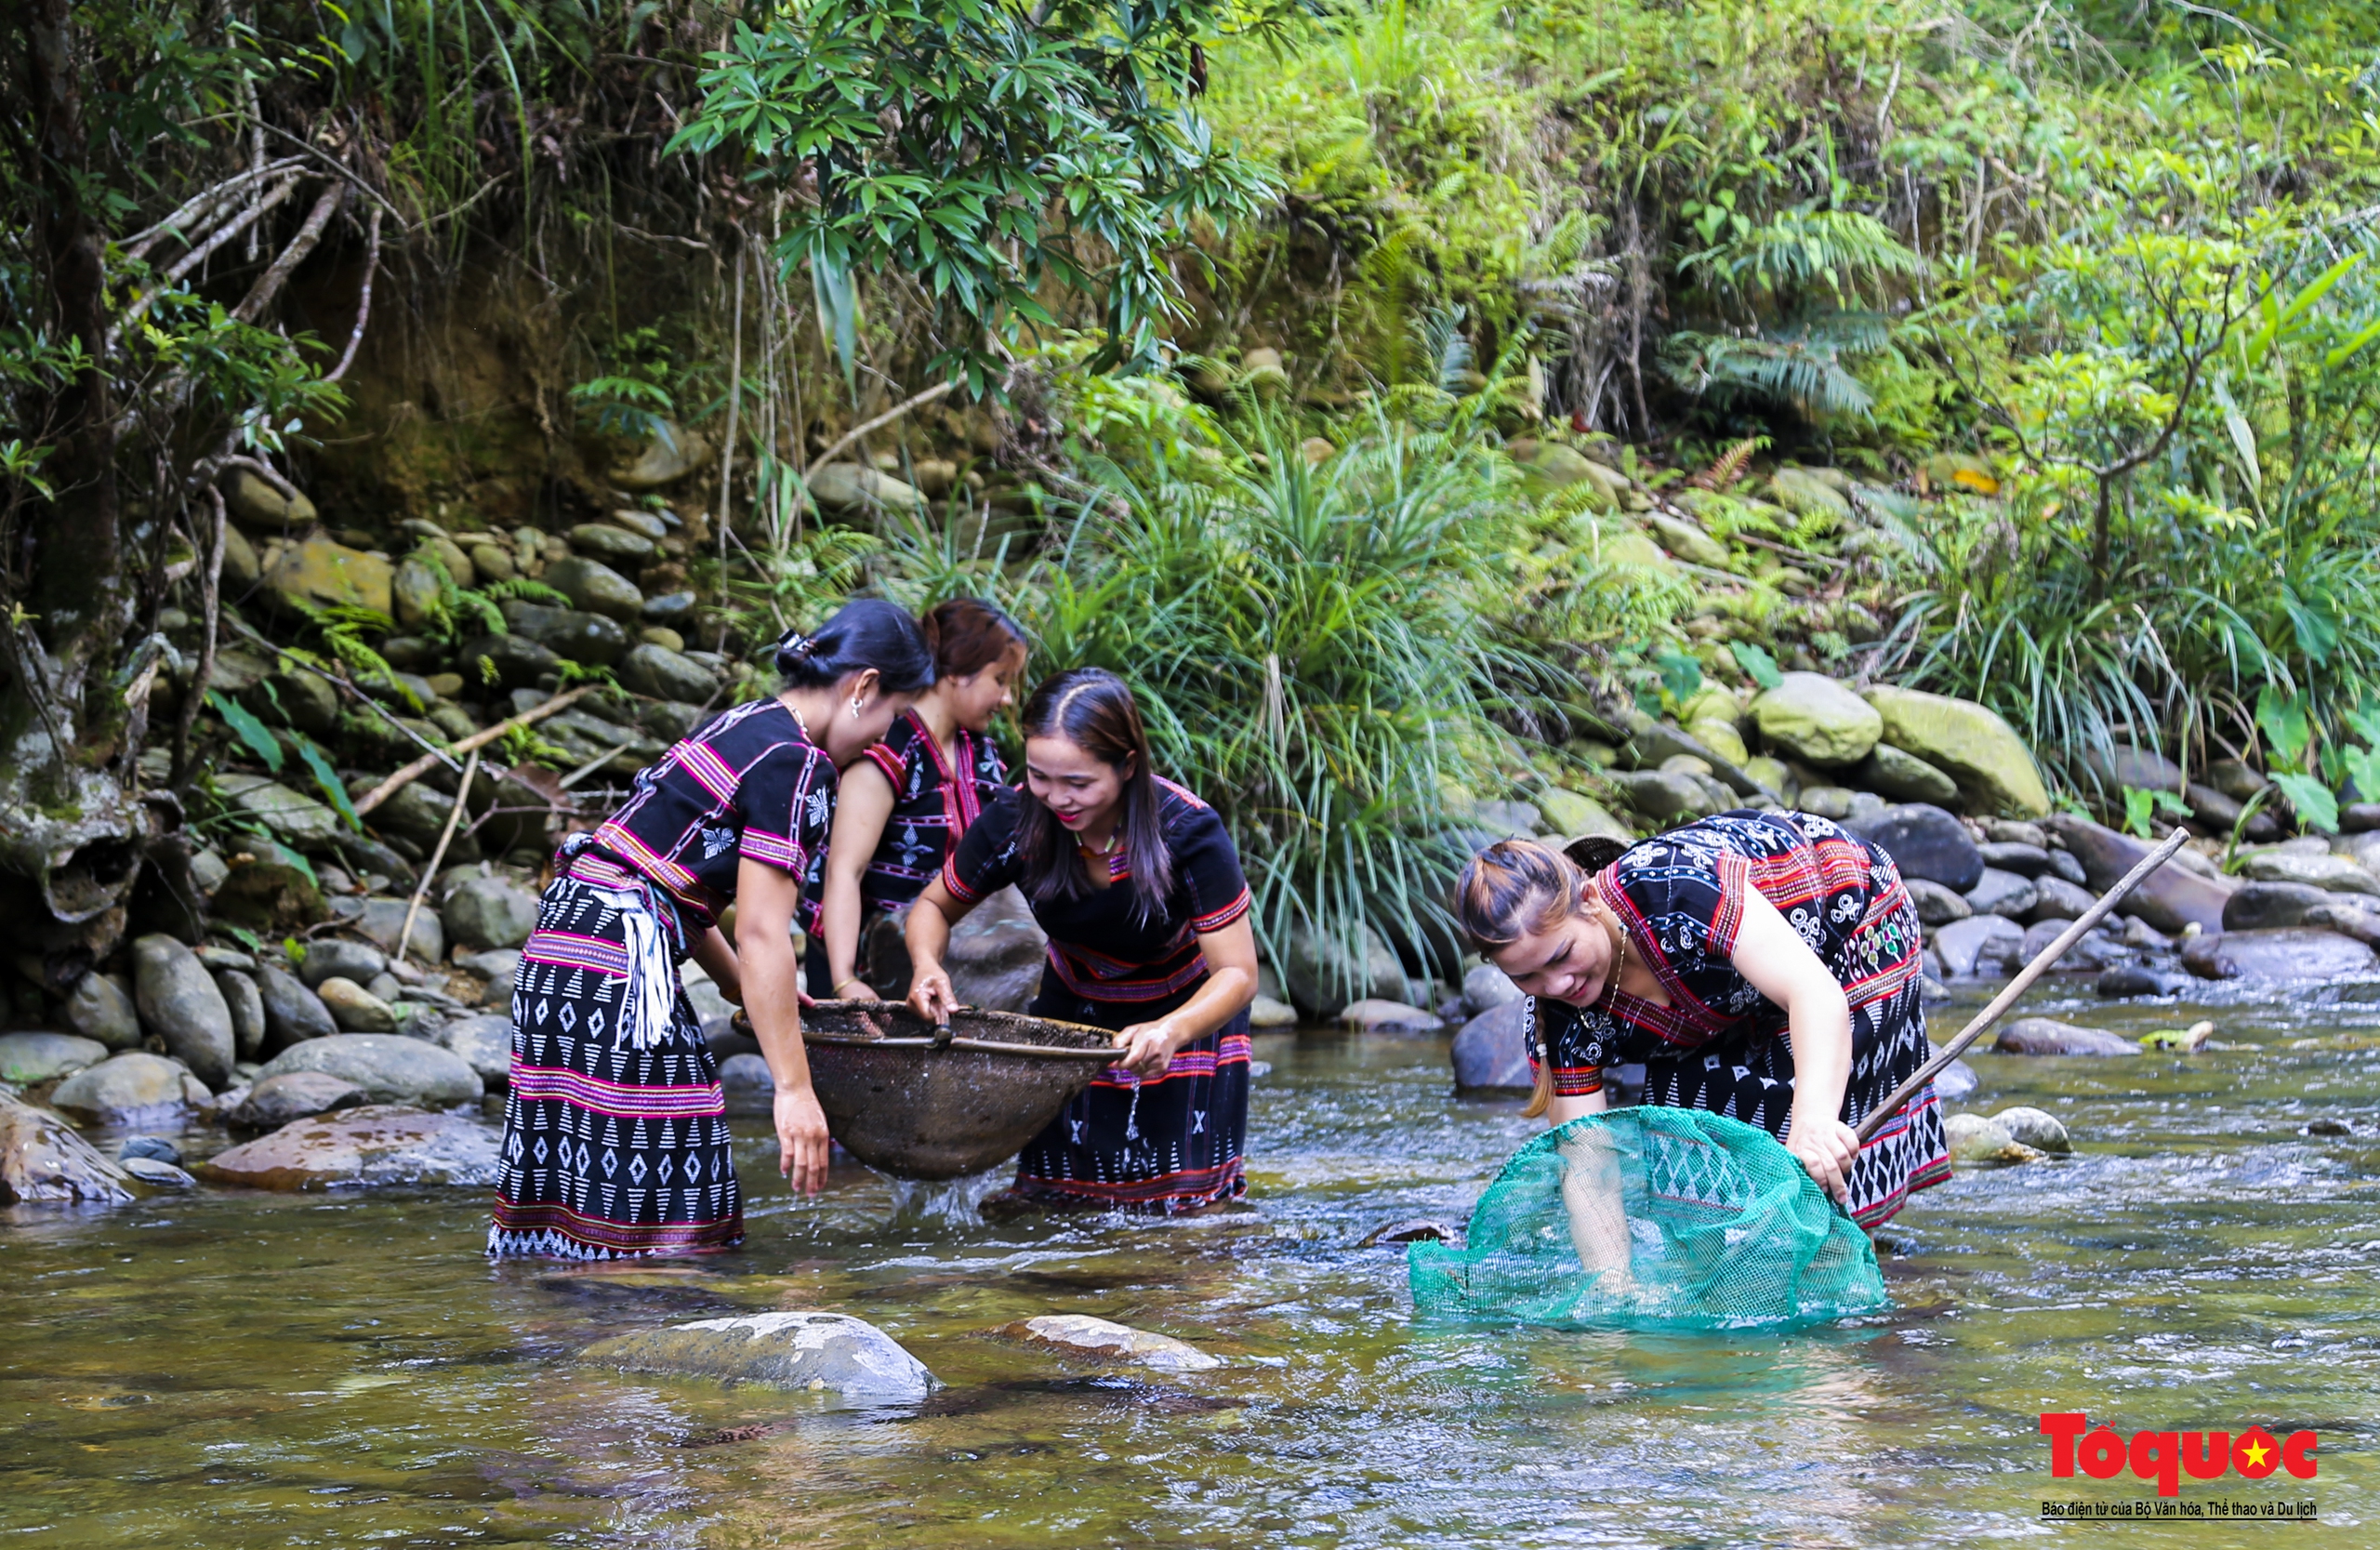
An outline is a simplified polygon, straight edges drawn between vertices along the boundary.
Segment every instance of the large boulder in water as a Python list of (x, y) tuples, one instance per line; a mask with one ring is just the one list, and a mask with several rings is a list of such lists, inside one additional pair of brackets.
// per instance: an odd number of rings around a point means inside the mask
[(125, 1170), (100, 1153), (57, 1115), (0, 1093), (0, 1204), (60, 1203), (116, 1204), (132, 1199)]
[(484, 1187), (496, 1182), (500, 1134), (491, 1124), (465, 1115), (426, 1113), (401, 1106), (381, 1105), (355, 1107), (291, 1123), (270, 1134), (218, 1153), (197, 1171), (212, 1183), (285, 1191), (385, 1186), (449, 1186)]
[(2256, 984), (2282, 984), (2369, 976), (2380, 966), (2380, 957), (2367, 944), (2336, 932), (2307, 926), (2232, 932), (2186, 944), (2183, 962), (2192, 973), (2205, 978), (2236, 979)]
[(1779, 684), (1755, 696), (1749, 710), (1769, 751), (1821, 767), (1846, 767), (1866, 759), (1882, 736), (1883, 723), (1878, 712), (1844, 684), (1818, 672), (1796, 671), (1784, 674)]
[(339, 1109), (364, 1106), (366, 1095), (351, 1083), (319, 1071), (284, 1072), (257, 1080), (224, 1118), (235, 1129), (253, 1132), (276, 1130), (294, 1121)]
[(1523, 1032), (1527, 1001), (1517, 998), (1492, 1007), (1466, 1023), (1453, 1040), (1451, 1053), (1456, 1087), (1461, 1093), (1529, 1090), (1534, 1083)]
[(2018, 818), (2038, 818), (2049, 813), (2049, 791), (2025, 743), (2001, 716), (1977, 703), (1878, 683), (1864, 691), (1864, 697), (1882, 718), (1882, 741), (1913, 755), (1949, 775), (1959, 786), (1969, 812)]
[(258, 1080), (292, 1071), (319, 1071), (341, 1079), (363, 1090), (377, 1105), (403, 1104), (437, 1108), (479, 1102), (485, 1090), (480, 1076), (456, 1054), (421, 1040), (390, 1034), (343, 1034), (290, 1046), (261, 1069)]
[(1219, 1359), (1174, 1337), (1083, 1315), (1043, 1315), (1013, 1323), (1000, 1331), (1006, 1336), (1054, 1348), (1071, 1355), (1130, 1363), (1164, 1371), (1208, 1371), (1223, 1365)]
[(191, 1108), (211, 1103), (212, 1094), (179, 1061), (139, 1051), (122, 1053), (66, 1078), (50, 1094), (50, 1106), (86, 1123), (131, 1126), (162, 1125), (179, 1119)]
[(989, 1010), (1022, 1013), (1038, 990), (1049, 943), (1021, 893), (1012, 885), (982, 902), (952, 929), (944, 962), (960, 1004)]
[(687, 1375), (791, 1389), (824, 1388), (846, 1397), (884, 1401), (921, 1399), (941, 1384), (924, 1366), (884, 1332), (863, 1320), (842, 1314), (808, 1311), (780, 1311), (709, 1319), (609, 1339), (585, 1350), (581, 1361), (637, 1372)]
[[(2234, 888), (2169, 862), (2141, 882), (2119, 907), (2161, 931), (2176, 934), (2194, 923), (2204, 932), (2222, 932), (2224, 909)], [(2056, 815), (2045, 820), (2045, 826), (2060, 837), (2068, 852), (2082, 864), (2087, 886), (2103, 894), (2153, 849), (2151, 845), (2072, 815)]]
[(2309, 883), (2291, 881), (2254, 881), (2240, 889), (2226, 902), (2222, 914), (2223, 930), (2229, 933), (2295, 926), (2304, 922), (2309, 910), (2328, 907), (2342, 901), (2341, 895)]
[(1842, 827), (1878, 846), (1890, 856), (1904, 878), (1918, 878), (1937, 882), (1963, 895), (1977, 885), (1986, 868), (1979, 847), (1959, 818), (1941, 808), (1924, 803), (1907, 803), (1888, 807), (1867, 816), (1845, 819)]

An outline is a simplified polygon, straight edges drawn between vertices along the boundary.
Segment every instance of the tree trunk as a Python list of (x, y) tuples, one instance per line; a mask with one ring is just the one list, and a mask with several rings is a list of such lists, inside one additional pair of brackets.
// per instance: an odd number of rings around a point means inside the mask
[[(15, 942), (49, 959), (53, 980), (77, 958), (107, 950), (119, 934), (149, 826), (125, 778), (126, 707), (112, 669), (132, 618), (132, 597), (124, 570), (116, 419), (105, 350), (106, 318), (102, 233), (84, 200), (88, 143), (79, 90), (82, 53), (70, 0), (28, 0), (17, 13), (24, 34), (31, 148), (39, 166), (24, 169), (41, 189), (35, 246), (44, 266), (49, 325), (60, 338), (80, 341), (86, 364), (50, 404), (58, 447), (43, 470), (57, 495), (33, 530), (27, 593), (5, 623), (8, 680), (0, 689), (0, 867), (22, 881), (0, 896), (0, 929), (33, 932)], [(28, 887), (48, 918), (26, 921)]]

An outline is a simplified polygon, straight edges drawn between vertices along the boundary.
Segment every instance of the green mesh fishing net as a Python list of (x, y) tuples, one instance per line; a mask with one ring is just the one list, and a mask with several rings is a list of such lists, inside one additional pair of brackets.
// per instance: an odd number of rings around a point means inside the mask
[(1689, 1330), (1775, 1327), (1836, 1318), (1890, 1305), (1867, 1234), (1832, 1204), (1792, 1154), (1762, 1129), (1700, 1110), (1640, 1106), (1582, 1118), (1537, 1137), (1514, 1156), (1474, 1210), (1465, 1247), (1418, 1241), (1408, 1251), (1409, 1276), (1417, 1314), (1575, 1327)]

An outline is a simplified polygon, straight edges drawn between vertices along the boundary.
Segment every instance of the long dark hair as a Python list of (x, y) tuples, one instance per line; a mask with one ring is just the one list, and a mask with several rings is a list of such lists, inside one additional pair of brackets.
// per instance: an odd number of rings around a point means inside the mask
[(851, 674), (873, 669), (879, 672), (880, 691), (890, 694), (915, 694), (932, 685), (935, 679), (933, 645), (923, 628), (906, 610), (880, 599), (859, 598), (849, 602), (810, 635), (792, 629), (778, 641), (774, 653), (775, 664), (787, 688), (830, 687)]
[[(1130, 688), (1113, 673), (1099, 668), (1077, 668), (1053, 675), (1036, 689), (1020, 714), (1025, 738), (1063, 738), (1115, 768), (1131, 767), (1124, 778), (1119, 818), (1123, 850), (1130, 867), (1135, 919), (1143, 923), (1161, 913), (1173, 886), (1172, 862), (1162, 834), (1159, 794), (1144, 723)], [(1042, 803), (1022, 793), (1016, 836), (1022, 891), (1038, 903), (1076, 897), (1090, 888), (1075, 841)]]

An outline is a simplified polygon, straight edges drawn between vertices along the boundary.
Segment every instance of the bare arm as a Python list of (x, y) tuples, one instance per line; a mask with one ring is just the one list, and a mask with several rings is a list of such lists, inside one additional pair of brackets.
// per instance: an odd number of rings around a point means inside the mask
[(791, 922), (800, 892), (800, 879), (776, 868), (747, 857), (739, 866), (737, 918), (740, 963), (746, 1007), (774, 1083), (774, 1119), (781, 1147), (781, 1171), (800, 1192), (816, 1194), (824, 1186), (827, 1170), (829, 1132), (812, 1086), (800, 1022), (800, 963), (791, 946)]
[(1209, 973), (1207, 979), (1183, 1007), (1151, 1022), (1128, 1027), (1116, 1035), (1116, 1042), (1125, 1052), (1117, 1063), (1143, 1077), (1161, 1076), (1176, 1051), (1221, 1028), (1251, 1002), (1256, 992), (1258, 960), (1250, 921), (1244, 916), (1217, 932), (1197, 937)]
[(939, 877), (931, 881), (911, 907), (903, 933), (912, 963), (912, 988), (908, 1000), (919, 1014), (938, 1024), (946, 1022), (950, 1013), (961, 1007), (942, 960), (953, 925), (972, 910), (973, 905), (959, 902)]
[(735, 950), (720, 929), (714, 925), (693, 943), (690, 955), (708, 974), (723, 998), (739, 1006), (743, 1001), (740, 960)]
[(1830, 970), (1766, 898), (1749, 887), (1732, 961), (1748, 983), (1787, 1012), (1790, 1044), (1794, 1065), (1794, 1094), (1785, 1144), (1820, 1186), (1839, 1201), (1847, 1200), (1847, 1177), (1859, 1151), (1856, 1134), (1840, 1119), (1851, 1065), (1851, 1026), (1847, 999)]
[(820, 923), (832, 981), (832, 994), (840, 999), (846, 983), (854, 981), (863, 905), (861, 879), (879, 842), (894, 805), (895, 793), (880, 769), (865, 757), (842, 773), (826, 857)]

